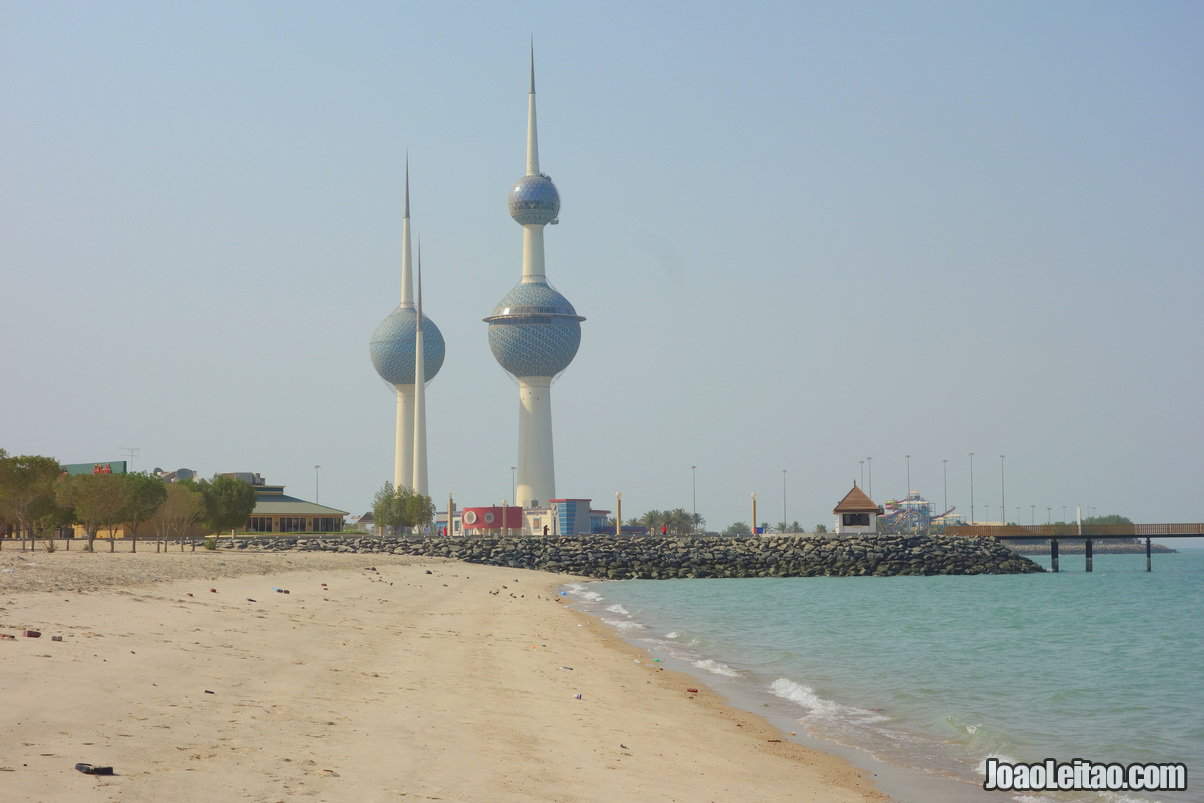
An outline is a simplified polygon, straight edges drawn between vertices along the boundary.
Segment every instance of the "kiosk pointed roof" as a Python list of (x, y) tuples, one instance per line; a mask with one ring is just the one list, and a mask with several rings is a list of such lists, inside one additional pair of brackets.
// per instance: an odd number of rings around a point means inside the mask
[(869, 498), (855, 483), (852, 488), (843, 498), (833, 510), (833, 513), (876, 512), (881, 512), (880, 507)]

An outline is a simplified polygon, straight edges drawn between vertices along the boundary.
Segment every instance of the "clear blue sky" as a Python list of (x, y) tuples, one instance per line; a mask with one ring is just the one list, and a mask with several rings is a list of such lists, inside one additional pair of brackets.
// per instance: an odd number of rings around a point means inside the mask
[(542, 164), (563, 195), (562, 223), (547, 232), (548, 275), (587, 318), (580, 354), (553, 390), (558, 492), (610, 506), (621, 488), (627, 514), (691, 504), (691, 464), (697, 466), (698, 510), (713, 528), (748, 519), (749, 492), (760, 491), (764, 520), (781, 519), (782, 469), (788, 469), (787, 518), (824, 523), (870, 454), (876, 499), (905, 493), (904, 454), (912, 454), (912, 486), (943, 502), (941, 458), (949, 458), (949, 504), (969, 508), (967, 452), (975, 451), (977, 518), (998, 518), (1001, 454), (1006, 454), (1009, 514), (1080, 504), (1146, 521), (1202, 520), (1204, 179), (1204, 6), (1193, 2), (404, 4), (398, 3), (7, 3), (0, 44), (7, 99), (0, 108), (6, 391), (0, 395), (0, 447), (73, 461), (120, 458), (122, 446), (142, 449), (136, 466), (255, 471), (309, 498), (321, 463), (321, 501), (359, 513), (392, 471), (392, 400), (367, 358), (368, 334), (397, 301), (403, 153), (412, 154), (415, 227), (423, 241), (427, 309), (447, 337), (448, 360), (428, 391), (432, 495), (478, 505), (507, 498), (516, 450), (516, 388), (489, 354), (482, 317), (519, 277), (520, 230), (505, 213), (505, 191), (522, 172), (528, 36), (536, 38)]

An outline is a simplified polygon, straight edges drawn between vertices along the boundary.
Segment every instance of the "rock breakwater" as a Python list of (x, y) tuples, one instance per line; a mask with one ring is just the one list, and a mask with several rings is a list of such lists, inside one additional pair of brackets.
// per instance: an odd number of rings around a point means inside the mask
[(572, 537), (518, 537), (416, 538), (381, 536), (274, 536), (221, 539), (221, 548), (272, 551), (298, 550), (361, 553), (384, 553), (451, 558), (473, 563), (548, 571), (606, 579), (655, 579), (739, 577), (854, 576), (1002, 574), (1041, 572), (1042, 567), (990, 538), (883, 535), (874, 536), (733, 538), (723, 537), (620, 537), (595, 535)]

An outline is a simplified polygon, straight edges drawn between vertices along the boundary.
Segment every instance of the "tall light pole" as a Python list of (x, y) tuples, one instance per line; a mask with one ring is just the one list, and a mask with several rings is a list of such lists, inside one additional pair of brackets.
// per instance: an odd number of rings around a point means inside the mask
[(858, 460), (859, 468), (859, 483), (860, 487), (865, 487), (865, 468), (864, 470), (865, 460)]
[(1047, 506), (1047, 523), (1052, 525), (1052, 506)]
[(974, 451), (969, 452), (970, 474), (970, 503), (971, 525), (975, 524), (974, 501), (974, 484), (973, 463)]
[(517, 505), (516, 492), (516, 473), (517, 467), (512, 465), (510, 468), (512, 475), (512, 486), (511, 505)]
[(697, 517), (696, 504), (696, 465), (691, 465), (692, 479), (692, 531), (696, 528)]
[(905, 498), (909, 498), (911, 490), (910, 475), (910, 454), (905, 454), (906, 470), (906, 475), (907, 485)]
[(314, 465), (315, 477), (315, 503), (320, 503), (319, 482), (319, 477), (320, 465), (316, 464)]
[(616, 536), (621, 535), (622, 517), (622, 493), (617, 491), (615, 495), (616, 499), (615, 533)]
[(783, 506), (783, 517), (782, 521), (783, 527), (783, 534), (787, 525), (787, 469), (782, 469), (783, 483), (783, 498), (782, 502)]
[(947, 467), (948, 459), (942, 459), (943, 469), (943, 479), (944, 501), (944, 511), (949, 511), (947, 488)]
[(867, 464), (868, 494), (872, 499), (872, 457), (867, 456), (866, 459)]
[(1000, 454), (1001, 466), (1001, 514), (1002, 523), (1006, 526), (1007, 522), (1006, 507), (1005, 465), (1005, 455)]
[(752, 534), (757, 536), (757, 496), (756, 492), (752, 492), (751, 496), (752, 510), (752, 516), (753, 520), (752, 525)]
[(1036, 504), (1030, 504), (1030, 524), (1035, 526), (1035, 510)]
[(1061, 520), (1064, 524), (1068, 519), (1068, 515), (1067, 511), (1068, 507), (1067, 505), (1062, 505), (1063, 515)]

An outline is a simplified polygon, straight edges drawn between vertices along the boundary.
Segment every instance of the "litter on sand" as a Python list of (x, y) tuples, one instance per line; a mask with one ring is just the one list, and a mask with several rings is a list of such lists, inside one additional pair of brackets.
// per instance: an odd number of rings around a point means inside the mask
[(95, 766), (90, 763), (75, 763), (74, 768), (81, 773), (93, 775), (114, 775), (113, 767), (109, 766)]

